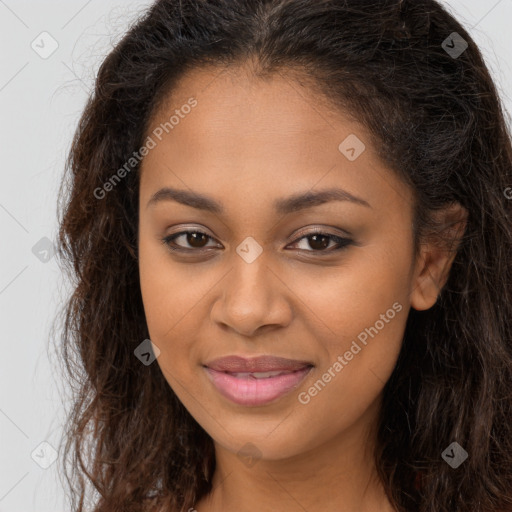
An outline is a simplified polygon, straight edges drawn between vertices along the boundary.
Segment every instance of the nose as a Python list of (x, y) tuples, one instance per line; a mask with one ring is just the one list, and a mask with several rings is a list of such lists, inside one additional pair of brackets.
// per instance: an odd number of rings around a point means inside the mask
[(225, 329), (230, 329), (243, 336), (252, 337), (264, 331), (286, 327), (291, 322), (293, 311), (291, 305), (291, 300), (293, 293), (284, 281), (278, 276), (278, 272), (270, 266), (263, 256), (250, 263), (235, 255), (233, 268), (221, 282), (223, 287), (220, 295), (215, 302), (211, 311), (211, 320)]

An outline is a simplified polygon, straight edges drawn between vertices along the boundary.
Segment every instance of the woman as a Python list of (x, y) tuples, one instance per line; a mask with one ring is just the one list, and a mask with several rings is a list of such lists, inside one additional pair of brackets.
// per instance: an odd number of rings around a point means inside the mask
[(76, 402), (69, 418), (65, 452), (70, 457), (73, 510), (82, 512), (88, 484), (96, 491), (94, 512), (250, 510), (480, 512), (512, 511), (512, 264), (512, 204), (506, 192), (511, 184), (512, 145), (498, 94), (476, 45), (464, 28), (436, 1), (246, 0), (159, 0), (139, 19), (104, 61), (75, 136), (68, 163), (70, 177), (63, 189), (59, 254), (77, 282), (65, 311), (63, 359), (76, 386)]

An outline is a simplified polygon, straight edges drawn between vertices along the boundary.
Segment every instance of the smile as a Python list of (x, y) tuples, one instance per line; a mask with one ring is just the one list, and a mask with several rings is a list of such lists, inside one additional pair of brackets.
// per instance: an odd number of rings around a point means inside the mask
[(226, 398), (237, 404), (247, 406), (259, 406), (267, 404), (274, 401), (288, 393), (299, 385), (305, 378), (313, 367), (309, 365), (294, 371), (281, 371), (281, 370), (261, 372), (233, 372), (219, 371), (208, 367), (204, 367), (210, 380), (218, 392)]

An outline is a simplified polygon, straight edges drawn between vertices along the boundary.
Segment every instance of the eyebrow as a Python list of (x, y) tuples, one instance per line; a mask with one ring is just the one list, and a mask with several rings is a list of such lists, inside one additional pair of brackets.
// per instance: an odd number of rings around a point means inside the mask
[[(273, 204), (275, 209), (278, 214), (287, 214), (314, 207), (333, 201), (346, 201), (366, 207), (372, 208), (368, 202), (340, 188), (331, 188), (313, 192), (309, 191), (293, 195), (287, 198), (276, 199)], [(163, 201), (174, 201), (187, 206), (216, 214), (220, 214), (224, 213), (224, 208), (222, 204), (210, 197), (191, 191), (177, 189), (169, 187), (166, 187), (159, 190), (151, 197), (146, 206), (147, 208)]]

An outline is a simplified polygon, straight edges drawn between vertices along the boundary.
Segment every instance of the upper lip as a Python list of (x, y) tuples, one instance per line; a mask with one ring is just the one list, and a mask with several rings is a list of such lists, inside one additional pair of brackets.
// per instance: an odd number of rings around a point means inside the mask
[(309, 362), (266, 355), (253, 358), (246, 358), (238, 356), (229, 356), (216, 359), (205, 364), (205, 366), (213, 370), (225, 372), (239, 373), (246, 372), (290, 371), (295, 371), (310, 366), (314, 366)]

